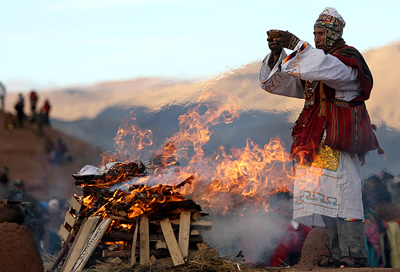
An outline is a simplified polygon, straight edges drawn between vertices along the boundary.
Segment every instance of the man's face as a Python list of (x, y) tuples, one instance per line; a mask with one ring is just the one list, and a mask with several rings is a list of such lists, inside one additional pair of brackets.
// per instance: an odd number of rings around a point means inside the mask
[(315, 46), (317, 49), (321, 49), (325, 52), (327, 50), (326, 41), (326, 32), (325, 28), (321, 27), (314, 27), (314, 33), (313, 31), (314, 37)]

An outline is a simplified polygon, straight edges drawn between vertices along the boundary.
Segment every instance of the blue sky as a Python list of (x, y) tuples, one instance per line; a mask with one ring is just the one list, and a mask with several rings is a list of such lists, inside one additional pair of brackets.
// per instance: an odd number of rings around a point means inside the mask
[(313, 44), (313, 25), (319, 14), (327, 6), (335, 7), (345, 20), (344, 38), (348, 44), (356, 47), (361, 51), (395, 42), (400, 39), (398, 13), (400, 1), (396, 0), (375, 1), (369, 0), (346, 0), (326, 1), (322, 0), (286, 1), (252, 0), (241, 1), (209, 0), (22, 0), (18, 1), (2, 1), (0, 5), (2, 12), (0, 27), (0, 80), (6, 84), (9, 92), (25, 92), (32, 88), (41, 90), (79, 85), (87, 85), (99, 82), (126, 80), (144, 76), (156, 77), (160, 76), (191, 79), (198, 78), (205, 78), (248, 63), (261, 60), (268, 51), (265, 31), (272, 28), (288, 30), (300, 38)]

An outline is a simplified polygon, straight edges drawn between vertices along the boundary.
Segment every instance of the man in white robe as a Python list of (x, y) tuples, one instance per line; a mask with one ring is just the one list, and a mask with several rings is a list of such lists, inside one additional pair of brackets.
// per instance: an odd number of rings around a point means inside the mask
[[(345, 23), (341, 15), (333, 8), (326, 8), (320, 15), (314, 26), (314, 36), (315, 48), (286, 31), (276, 30), (268, 31), (268, 42), (271, 53), (267, 55), (263, 61), (259, 75), (260, 86), (266, 91), (273, 94), (305, 99), (304, 108), (292, 130), (293, 142), (290, 154), (296, 162), (296, 178), (294, 188), (294, 220), (310, 226), (325, 226), (330, 237), (331, 256), (321, 257), (318, 264), (322, 266), (368, 267), (363, 221), (364, 217), (362, 204), (360, 167), (367, 151), (377, 149), (382, 152), (373, 132), (365, 106), (364, 100), (368, 99), (372, 86), (372, 76), (362, 56), (355, 48), (347, 46), (342, 38), (343, 28)], [(360, 121), (361, 135), (357, 123), (348, 131), (342, 128), (342, 118), (349, 118), (349, 113), (337, 114), (332, 109), (341, 111), (342, 107), (352, 109), (356, 114), (361, 113)], [(341, 117), (336, 120), (339, 130), (333, 125), (336, 114)], [(282, 48), (294, 50), (289, 56)]]

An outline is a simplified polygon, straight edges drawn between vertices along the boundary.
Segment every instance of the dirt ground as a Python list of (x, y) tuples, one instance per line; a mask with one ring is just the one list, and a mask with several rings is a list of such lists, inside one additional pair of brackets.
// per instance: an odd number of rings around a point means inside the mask
[(324, 229), (315, 228), (308, 235), (303, 248), (301, 258), (298, 264), (291, 267), (252, 267), (248, 265), (236, 263), (232, 261), (224, 261), (223, 258), (216, 258), (215, 249), (209, 248), (207, 254), (207, 250), (200, 251), (200, 253), (195, 253), (194, 257), (189, 255), (189, 260), (183, 265), (177, 266), (173, 266), (171, 258), (166, 258), (158, 260), (150, 266), (136, 266), (132, 267), (121, 260), (114, 259), (107, 263), (102, 265), (83, 270), (86, 272), (106, 272), (110, 271), (121, 272), (145, 272), (149, 271), (158, 272), (201, 272), (205, 271), (220, 272), (243, 271), (262, 272), (304, 272), (309, 271), (324, 272), (343, 271), (366, 272), (389, 272), (400, 271), (400, 269), (392, 268), (321, 268), (316, 264), (318, 256), (322, 254), (329, 254), (329, 250), (324, 245), (330, 241)]
[(325, 245), (325, 244), (329, 245), (329, 237), (324, 229), (314, 228), (308, 235), (302, 250), (301, 258), (298, 264), (292, 267), (279, 269), (279, 271), (287, 272), (292, 271), (296, 272), (311, 271), (325, 272), (326, 271), (331, 272), (336, 270), (345, 271), (368, 272), (373, 271), (380, 272), (386, 271), (391, 272), (396, 271), (400, 271), (400, 268), (324, 268), (320, 267), (316, 264), (318, 256), (322, 255), (329, 255), (329, 251)]
[(41, 256), (33, 238), (27, 226), (23, 226), (16, 223), (0, 223), (0, 271), (5, 271), (10, 272), (14, 271), (23, 272), (38, 272), (43, 271), (43, 266)]

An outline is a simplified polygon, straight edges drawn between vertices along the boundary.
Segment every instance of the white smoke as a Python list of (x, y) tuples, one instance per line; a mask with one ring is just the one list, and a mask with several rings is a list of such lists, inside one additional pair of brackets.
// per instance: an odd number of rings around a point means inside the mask
[(269, 212), (263, 212), (242, 216), (210, 216), (213, 224), (212, 229), (202, 233), (205, 241), (212, 247), (218, 249), (221, 256), (235, 256), (241, 252), (243, 254), (245, 263), (264, 264), (269, 263), (272, 253), (279, 244), (280, 237), (284, 234), (285, 229), (280, 227), (277, 223), (278, 218), (276, 214)]

